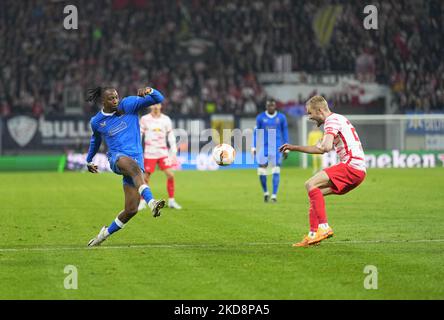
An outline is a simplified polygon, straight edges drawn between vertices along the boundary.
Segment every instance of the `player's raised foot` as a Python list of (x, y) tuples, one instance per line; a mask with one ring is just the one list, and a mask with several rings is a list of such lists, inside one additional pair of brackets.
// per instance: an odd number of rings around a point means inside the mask
[(142, 199), (139, 204), (138, 208), (138, 212), (139, 211), (143, 210), (147, 208), (147, 204), (145, 200), (143, 199)]
[(181, 209), (183, 208), (173, 199), (169, 199), (168, 203), (168, 207), (171, 208), (180, 210)]
[(269, 200), (269, 194), (268, 193), (264, 193), (264, 202), (268, 202)]
[(157, 217), (161, 215), (160, 209), (161, 209), (165, 207), (166, 201), (162, 199), (160, 200), (156, 200), (152, 199), (148, 204), (152, 212), (153, 217)]
[(106, 239), (109, 235), (106, 226), (102, 227), (102, 228), (97, 236), (89, 241), (88, 243), (88, 247), (99, 246), (102, 242), (106, 240)]
[(316, 233), (314, 237), (310, 237), (309, 235), (305, 235), (303, 239), (299, 242), (292, 245), (294, 247), (306, 247), (313, 246), (319, 244), (319, 242), (323, 240), (322, 238), (318, 236), (318, 233)]
[(276, 203), (277, 202), (277, 198), (276, 195), (272, 195), (270, 200), (271, 200), (272, 203)]

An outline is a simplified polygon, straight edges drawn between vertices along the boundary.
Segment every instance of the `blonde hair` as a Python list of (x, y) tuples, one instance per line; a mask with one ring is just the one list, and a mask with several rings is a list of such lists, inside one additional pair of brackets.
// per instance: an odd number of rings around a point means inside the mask
[(310, 107), (315, 110), (319, 110), (322, 109), (326, 111), (329, 111), (328, 103), (324, 97), (318, 95), (311, 97), (306, 104), (307, 108)]

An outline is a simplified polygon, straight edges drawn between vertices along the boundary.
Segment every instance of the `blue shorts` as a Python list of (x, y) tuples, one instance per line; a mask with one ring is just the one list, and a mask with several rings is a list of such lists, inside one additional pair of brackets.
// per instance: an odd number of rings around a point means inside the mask
[[(119, 175), (122, 175), (117, 165), (118, 160), (122, 157), (128, 157), (136, 161), (140, 168), (143, 173), (144, 171), (143, 158), (143, 154), (137, 155), (138, 156), (133, 156), (122, 153), (113, 153), (115, 154), (108, 153), (108, 162), (109, 160), (111, 170), (115, 173)], [(127, 185), (135, 187), (133, 180), (130, 176), (123, 176), (123, 185)]]
[(257, 154), (257, 161), (259, 166), (267, 166), (269, 165), (273, 167), (277, 166), (281, 166), (282, 162), (282, 153), (277, 150), (275, 152), (269, 153), (268, 150), (260, 150)]

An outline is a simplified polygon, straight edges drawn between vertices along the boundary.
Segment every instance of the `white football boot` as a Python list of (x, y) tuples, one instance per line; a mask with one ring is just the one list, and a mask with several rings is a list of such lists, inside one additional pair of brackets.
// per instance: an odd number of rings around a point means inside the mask
[(173, 199), (169, 199), (168, 205), (170, 209), (171, 208), (177, 209), (179, 210), (183, 208)]
[(99, 246), (102, 242), (106, 240), (106, 239), (109, 235), (108, 231), (106, 226), (102, 227), (102, 228), (97, 236), (89, 241), (88, 243), (88, 247)]
[(141, 200), (138, 207), (138, 211), (139, 211), (143, 210), (147, 208), (147, 204), (145, 200), (143, 199), (141, 199)]
[(160, 209), (164, 208), (166, 201), (162, 199), (160, 200), (156, 200), (152, 199), (148, 204), (152, 212), (153, 217), (157, 217), (161, 215)]

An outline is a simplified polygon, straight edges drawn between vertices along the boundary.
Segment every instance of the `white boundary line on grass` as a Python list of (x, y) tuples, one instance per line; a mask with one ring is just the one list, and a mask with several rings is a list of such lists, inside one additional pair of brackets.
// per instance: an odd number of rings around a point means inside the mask
[[(79, 247), (40, 247), (18, 248), (0, 248), (0, 253), (13, 252), (24, 252), (67, 251), (90, 250), (110, 250), (133, 249), (165, 248), (173, 249), (186, 248), (219, 248), (223, 249), (235, 246), (242, 246), (246, 247), (251, 246), (271, 246), (275, 245), (284, 246), (291, 246), (292, 242), (274, 242), (270, 243), (262, 242), (256, 242), (256, 243), (224, 244), (156, 244), (134, 245), (125, 245), (103, 246), (91, 248), (85, 246)], [(407, 244), (412, 243), (423, 243), (444, 242), (444, 239), (419, 239), (415, 240), (351, 240), (325, 241), (321, 244), (333, 245), (362, 244), (376, 244), (399, 243), (403, 243)]]

